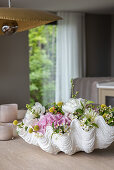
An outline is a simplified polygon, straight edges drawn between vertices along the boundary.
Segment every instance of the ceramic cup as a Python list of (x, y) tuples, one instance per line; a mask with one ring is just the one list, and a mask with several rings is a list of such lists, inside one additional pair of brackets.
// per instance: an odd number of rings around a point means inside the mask
[(0, 105), (0, 122), (4, 122), (4, 123), (8, 122), (12, 122), (16, 119), (17, 119), (18, 105), (16, 104), (3, 104), (5, 105)]
[(25, 115), (27, 111), (23, 109), (24, 110), (18, 110), (17, 119), (20, 120), (24, 119)]
[(0, 124), (0, 140), (4, 140), (2, 141), (7, 140), (13, 139), (13, 126), (10, 124)]

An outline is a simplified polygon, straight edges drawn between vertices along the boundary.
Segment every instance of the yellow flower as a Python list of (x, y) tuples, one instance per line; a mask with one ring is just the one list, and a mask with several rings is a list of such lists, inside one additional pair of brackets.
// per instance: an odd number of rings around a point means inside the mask
[(29, 133), (32, 133), (33, 131), (33, 129), (31, 128), (29, 128)]
[(49, 112), (54, 112), (54, 107), (51, 107), (49, 110)]
[(104, 119), (105, 117), (106, 119), (107, 114), (105, 113), (102, 115)]
[(106, 107), (106, 105), (104, 104), (102, 104), (101, 107), (102, 108)]
[(17, 119), (16, 121), (15, 119), (13, 122), (13, 125), (17, 125), (18, 123)]
[(39, 130), (39, 126), (37, 125), (35, 125), (34, 128), (35, 131), (38, 131)]
[(57, 106), (61, 107), (63, 104), (63, 102), (59, 102), (58, 101)]

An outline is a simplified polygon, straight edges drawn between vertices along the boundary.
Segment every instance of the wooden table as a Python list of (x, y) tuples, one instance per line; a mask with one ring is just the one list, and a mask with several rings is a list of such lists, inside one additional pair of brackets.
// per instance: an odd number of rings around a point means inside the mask
[(66, 155), (62, 152), (56, 155), (53, 155), (45, 152), (38, 147), (27, 143), (22, 139), (18, 137), (13, 140), (7, 141), (0, 141), (0, 170), (114, 170), (114, 142), (109, 148), (102, 150), (96, 150), (93, 152), (89, 154), (82, 152), (77, 153), (71, 156)]

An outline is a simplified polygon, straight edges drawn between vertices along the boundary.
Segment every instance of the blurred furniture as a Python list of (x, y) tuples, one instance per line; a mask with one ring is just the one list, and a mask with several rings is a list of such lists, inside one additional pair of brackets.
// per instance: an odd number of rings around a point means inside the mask
[(113, 82), (114, 82), (114, 77), (87, 77), (85, 78), (77, 78), (73, 80), (74, 85), (74, 89), (73, 93), (76, 93), (74, 92), (79, 91), (78, 96), (77, 94), (78, 99), (80, 96), (80, 98), (84, 98), (88, 100), (91, 100), (95, 102), (95, 104), (99, 104), (100, 103), (99, 98), (99, 88), (97, 88), (97, 84), (99, 83), (108, 82), (106, 83)]
[(107, 105), (111, 105), (114, 106), (114, 82), (102, 82), (104, 83), (99, 83), (98, 82), (97, 87), (99, 91), (99, 104), (102, 104), (103, 103)]

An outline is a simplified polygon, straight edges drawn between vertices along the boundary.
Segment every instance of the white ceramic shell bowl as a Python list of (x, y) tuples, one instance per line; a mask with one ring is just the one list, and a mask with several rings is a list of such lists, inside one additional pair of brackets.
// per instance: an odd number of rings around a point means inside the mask
[(97, 116), (95, 120), (99, 128), (96, 128), (94, 127), (87, 132), (82, 129), (78, 120), (76, 119), (72, 120), (70, 127), (70, 131), (71, 132), (60, 135), (58, 134), (53, 134), (52, 136), (53, 130), (51, 126), (48, 126), (46, 129), (46, 133), (41, 137), (36, 136), (35, 132), (31, 133), (26, 132), (24, 127), (20, 129), (18, 128), (17, 128), (19, 136), (23, 138), (27, 143), (35, 145), (40, 147), (45, 151), (51, 153), (56, 154), (61, 151), (65, 153), (66, 154), (71, 155), (77, 152), (82, 151), (89, 153), (98, 148), (98, 149), (102, 149), (106, 148), (111, 145), (111, 144), (114, 140), (114, 127), (112, 126), (107, 125), (105, 121), (102, 116)]

